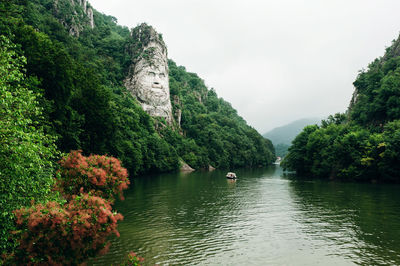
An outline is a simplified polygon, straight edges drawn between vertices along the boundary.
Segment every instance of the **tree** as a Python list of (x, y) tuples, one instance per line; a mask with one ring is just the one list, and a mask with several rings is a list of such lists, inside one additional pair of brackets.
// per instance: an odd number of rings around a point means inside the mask
[(311, 164), (310, 159), (307, 155), (307, 145), (309, 141), (309, 136), (320, 128), (316, 125), (312, 125), (310, 126), (306, 126), (300, 134), (293, 140), (292, 145), (289, 149), (289, 152), (282, 163), (283, 169), (295, 170), (301, 175), (309, 173), (311, 168)]
[(5, 251), (13, 247), (9, 240), (9, 232), (13, 227), (13, 216), (12, 211), (23, 206), (28, 206), (33, 201), (41, 202), (48, 198), (53, 181), (54, 166), (53, 161), (57, 155), (54, 137), (44, 133), (43, 125), (39, 124), (42, 116), (42, 109), (37, 102), (41, 95), (31, 90), (39, 83), (35, 78), (26, 78), (22, 70), (27, 60), (15, 52), (15, 45), (6, 37), (0, 35), (0, 157), (0, 222), (2, 226), (0, 230), (0, 250)]

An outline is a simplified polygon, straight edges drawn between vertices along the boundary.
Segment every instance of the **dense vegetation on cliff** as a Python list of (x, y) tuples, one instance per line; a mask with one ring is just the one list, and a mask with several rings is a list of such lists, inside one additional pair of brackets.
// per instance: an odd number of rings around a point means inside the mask
[(131, 60), (127, 47), (131, 44), (130, 29), (117, 25), (115, 17), (103, 15), (92, 9), (94, 21), (90, 21), (87, 9), (79, 4), (83, 1), (57, 0), (11, 0), (0, 2), (0, 34), (1, 38), (0, 63), (0, 88), (2, 104), (0, 111), (0, 154), (1, 222), (0, 249), (5, 250), (11, 247), (7, 238), (11, 224), (11, 211), (18, 207), (29, 206), (31, 200), (47, 201), (54, 174), (54, 163), (62, 153), (80, 149), (86, 154), (107, 154), (119, 158), (132, 176), (152, 172), (178, 170), (181, 158), (195, 168), (206, 168), (210, 164), (216, 167), (230, 167), (268, 165), (273, 159), (273, 147), (242, 119), (230, 105), (216, 95), (215, 91), (207, 89), (202, 80), (196, 75), (170, 62), (171, 96), (175, 110), (182, 113), (181, 121), (171, 127), (159, 126), (160, 121), (149, 116), (123, 86), (123, 80), (126, 76)]
[(285, 168), (297, 171), (298, 174), (326, 178), (334, 178), (399, 182), (400, 178), (400, 71), (399, 37), (386, 51), (385, 55), (371, 63), (366, 70), (361, 71), (354, 83), (355, 91), (349, 108), (346, 114), (337, 114), (322, 122), (322, 126), (308, 126), (296, 137), (283, 164)]
[[(272, 153), (266, 142), (236, 114), (235, 110), (212, 91), (208, 91), (201, 79), (171, 64), (171, 97), (177, 96), (181, 104), (183, 138), (175, 135), (175, 139), (161, 137), (155, 129), (153, 120), (140, 107), (123, 86), (123, 80), (127, 73), (130, 61), (130, 56), (126, 49), (132, 43), (129, 37), (129, 30), (116, 24), (116, 19), (99, 13), (94, 10), (94, 29), (89, 26), (79, 4), (71, 5), (70, 1), (61, 1), (39, 0), (31, 1), (15, 0), (2, 3), (3, 16), (0, 34), (8, 36), (19, 48), (19, 53), (27, 58), (27, 76), (38, 78), (45, 98), (42, 102), (48, 122), (47, 130), (57, 137), (57, 146), (63, 153), (75, 149), (81, 149), (86, 153), (110, 154), (121, 159), (132, 175), (153, 171), (169, 171), (178, 168), (180, 156), (195, 168), (205, 167), (209, 164), (221, 167), (264, 165), (272, 160)], [(81, 30), (78, 38), (69, 34), (71, 23)], [(198, 133), (194, 128), (197, 123), (208, 123), (208, 130), (202, 125)], [(202, 93), (205, 102), (201, 103), (195, 93)], [(174, 143), (178, 138), (181, 145)], [(75, 14), (71, 19), (69, 14)]]
[[(249, 167), (269, 165), (275, 159), (272, 143), (268, 140), (264, 138), (253, 128), (248, 126), (244, 120), (239, 116), (229, 103), (218, 97), (215, 91), (207, 89), (203, 80), (199, 78), (196, 74), (187, 72), (185, 68), (181, 66), (177, 66), (171, 59), (169, 62), (171, 98), (175, 114), (181, 111), (181, 128), (184, 134), (185, 138), (183, 147), (178, 146), (178, 152), (184, 160), (194, 167), (206, 167), (210, 164), (215, 167), (226, 168), (249, 166)], [(176, 143), (175, 139), (174, 141), (170, 141), (171, 144)]]
[(45, 97), (41, 103), (47, 120), (47, 132), (57, 137), (57, 147), (63, 152), (68, 152), (73, 149), (83, 149), (85, 153), (110, 154), (121, 159), (133, 175), (150, 171), (168, 171), (178, 168), (178, 157), (173, 148), (159, 136), (155, 130), (151, 119), (121, 85), (127, 60), (124, 54), (124, 46), (130, 30), (116, 25), (112, 17), (101, 15), (95, 16), (96, 28), (85, 28), (78, 38), (70, 36), (68, 32), (52, 14), (52, 1), (9, 1), (1, 3), (2, 13), (1, 34), (6, 36), (17, 45), (19, 53), (27, 58), (26, 73), (28, 77), (36, 77), (41, 82), (38, 86)]

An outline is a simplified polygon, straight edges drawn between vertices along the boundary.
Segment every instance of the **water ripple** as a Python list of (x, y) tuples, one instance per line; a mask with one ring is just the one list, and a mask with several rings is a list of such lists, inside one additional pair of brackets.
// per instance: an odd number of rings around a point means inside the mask
[(398, 216), (400, 212), (398, 186), (391, 186), (364, 184), (352, 184), (317, 181), (303, 181), (289, 180), (281, 177), (281, 169), (243, 170), (237, 171), (239, 178), (236, 182), (226, 180), (222, 172), (165, 175), (135, 180), (124, 201), (116, 203), (116, 208), (126, 217), (119, 226), (121, 238), (111, 238), (112, 248), (106, 256), (90, 261), (88, 265), (108, 265), (121, 261), (128, 251), (133, 250), (146, 259), (146, 265), (236, 265), (240, 264), (261, 265), (334, 265), (374, 264), (389, 265), (400, 264), (400, 221)]

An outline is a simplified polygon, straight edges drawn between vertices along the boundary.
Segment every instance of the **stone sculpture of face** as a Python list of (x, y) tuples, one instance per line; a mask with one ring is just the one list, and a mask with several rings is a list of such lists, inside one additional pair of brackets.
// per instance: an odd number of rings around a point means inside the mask
[(168, 77), (165, 66), (146, 66), (137, 73), (137, 85), (138, 89), (137, 94), (138, 99), (141, 103), (153, 106), (161, 106), (166, 104), (170, 102), (169, 95), (169, 90)]
[(138, 83), (141, 84), (143, 91), (142, 97), (143, 102), (150, 102), (154, 104), (164, 104), (170, 101), (169, 96), (169, 90), (168, 77), (165, 66), (148, 66), (141, 70), (142, 73), (138, 76), (142, 77), (138, 79)]
[(165, 46), (155, 31), (151, 31), (151, 39), (147, 45), (141, 50), (134, 53), (139, 55), (131, 66), (128, 76), (125, 80), (124, 83), (126, 87), (139, 102), (145, 112), (146, 111), (151, 117), (161, 117), (165, 118), (166, 122), (171, 125), (173, 121), (172, 110), (170, 99), (167, 51)]
[(169, 88), (168, 71), (167, 59), (166, 54), (162, 53), (163, 49), (157, 45), (152, 46), (153, 51), (151, 60), (151, 64), (147, 59), (143, 58), (135, 65), (134, 86), (135, 95), (141, 104), (144, 110), (152, 116), (166, 117), (168, 121), (171, 120), (171, 108)]

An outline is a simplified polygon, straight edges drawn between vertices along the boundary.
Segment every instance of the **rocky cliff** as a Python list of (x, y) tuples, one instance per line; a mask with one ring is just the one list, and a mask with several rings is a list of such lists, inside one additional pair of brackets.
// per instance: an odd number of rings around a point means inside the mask
[(124, 82), (125, 86), (138, 101), (146, 112), (153, 117), (158, 117), (165, 118), (166, 122), (171, 125), (173, 121), (172, 110), (170, 99), (167, 53), (167, 49), (161, 35), (156, 32), (152, 27), (146, 24), (142, 24), (132, 30), (129, 51), (131, 58), (131, 64), (129, 68), (129, 72)]
[(85, 27), (89, 27), (93, 29), (95, 27), (93, 14), (93, 10), (89, 3), (85, 0), (72, 0), (66, 1), (54, 0), (53, 7), (53, 11), (54, 15), (60, 22), (69, 32), (70, 35), (77, 36), (83, 31)]

